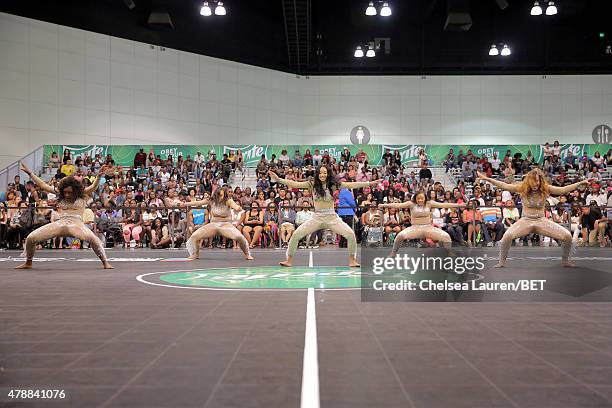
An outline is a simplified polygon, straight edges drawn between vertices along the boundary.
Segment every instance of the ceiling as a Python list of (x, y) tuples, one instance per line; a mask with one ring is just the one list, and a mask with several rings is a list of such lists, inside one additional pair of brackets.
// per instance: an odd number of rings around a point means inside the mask
[[(612, 11), (612, 0), (557, 0), (559, 15), (533, 17), (529, 15), (533, 0), (507, 0), (509, 6), (503, 11), (498, 5), (503, 0), (391, 0), (393, 15), (389, 18), (364, 16), (367, 0), (225, 0), (228, 16), (205, 18), (199, 15), (201, 0), (133, 0), (136, 7), (130, 10), (124, 0), (3, 0), (0, 4), (0, 11), (133, 40), (303, 75), (370, 75), (501, 74), (612, 73), (612, 55), (605, 54), (605, 46), (612, 43), (612, 24), (608, 21)], [(444, 31), (449, 3), (468, 3), (473, 23), (469, 31)], [(376, 38), (390, 38), (390, 54), (378, 53), (377, 57), (370, 59), (353, 57), (354, 48)], [(175, 28), (169, 31), (152, 30), (146, 23), (151, 9), (167, 9)], [(487, 52), (492, 42), (507, 43), (513, 49), (510, 57), (490, 57)], [(599, 38), (599, 32), (605, 32), (605, 39)]]

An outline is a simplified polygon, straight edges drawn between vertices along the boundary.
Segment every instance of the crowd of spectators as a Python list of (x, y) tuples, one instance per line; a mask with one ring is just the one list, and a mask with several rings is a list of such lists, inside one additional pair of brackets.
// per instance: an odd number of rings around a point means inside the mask
[[(557, 141), (552, 146), (545, 144), (543, 161), (537, 164), (529, 152), (525, 158), (507, 153), (501, 161), (496, 155), (478, 157), (471, 151), (449, 152), (444, 165), (446, 169), (461, 168), (460, 176), (454, 188), (445, 188), (439, 180), (434, 180), (425, 151), (421, 150), (415, 167), (405, 167), (398, 151), (385, 150), (381, 167), (371, 167), (363, 149), (353, 156), (347, 147), (338, 156), (319, 150), (289, 153), (284, 149), (279, 156), (261, 157), (255, 168), (257, 183), (253, 189), (234, 186), (231, 197), (244, 208), (234, 214), (234, 222), (252, 247), (271, 247), (285, 246), (296, 228), (312, 216), (312, 198), (309, 191), (293, 189), (272, 182), (268, 175), (269, 169), (288, 179), (303, 180), (313, 176), (316, 166), (326, 163), (338, 179), (349, 181), (383, 180), (377, 187), (336, 191), (339, 216), (356, 230), (358, 239), (374, 244), (382, 241), (389, 245), (400, 231), (410, 225), (409, 210), (377, 209), (377, 204), (411, 199), (415, 191), (425, 191), (429, 201), (468, 203), (466, 209), (434, 209), (432, 223), (447, 231), (457, 245), (494, 245), (521, 215), (521, 197), (483, 183), (474, 185), (476, 170), (510, 182), (536, 165), (547, 169), (554, 185), (563, 185), (582, 177), (595, 177), (598, 182), (566, 195), (550, 198), (546, 216), (569, 227), (581, 245), (609, 245), (611, 240), (612, 184), (609, 178), (596, 177), (600, 170), (612, 166), (612, 149), (604, 154), (561, 159)], [(228, 183), (232, 174), (246, 171), (241, 151), (231, 151), (219, 159), (214, 152), (198, 153), (194, 156), (162, 157), (141, 150), (135, 155), (132, 166), (118, 166), (111, 155), (101, 156), (75, 155), (66, 148), (61, 157), (54, 152), (49, 160), (50, 184), (56, 184), (64, 177), (72, 175), (89, 185), (102, 165), (112, 166), (112, 173), (106, 173), (83, 216), (84, 222), (109, 246), (164, 248), (181, 247), (194, 231), (210, 221), (208, 208), (181, 209), (181, 202), (205, 199), (218, 187)], [(21, 248), (24, 239), (30, 231), (55, 219), (56, 195), (42, 191), (30, 181), (23, 183), (18, 175), (0, 197), (0, 247)], [(329, 231), (320, 231), (305, 239), (301, 246), (347, 245)], [(70, 247), (79, 248), (87, 245), (69, 237), (44, 244), (50, 248)], [(523, 245), (556, 245), (555, 241), (534, 234), (521, 239)], [(206, 247), (236, 248), (236, 243), (217, 237), (202, 244)], [(417, 245), (436, 245), (427, 239)]]

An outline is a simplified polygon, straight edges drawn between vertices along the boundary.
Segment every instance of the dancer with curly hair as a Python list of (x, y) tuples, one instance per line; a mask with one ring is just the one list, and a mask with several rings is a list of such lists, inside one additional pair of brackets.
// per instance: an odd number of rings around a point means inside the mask
[(24, 164), (20, 163), (22, 171), (29, 175), (32, 180), (47, 193), (53, 193), (59, 195), (56, 209), (59, 215), (59, 220), (47, 224), (33, 231), (27, 236), (25, 244), (26, 261), (16, 269), (31, 269), (36, 246), (39, 243), (55, 237), (75, 237), (82, 241), (88, 241), (91, 247), (102, 262), (104, 269), (113, 269), (105, 254), (104, 246), (100, 240), (83, 222), (83, 213), (87, 205), (86, 200), (98, 187), (101, 175), (109, 168), (102, 166), (93, 184), (87, 187), (83, 186), (82, 182), (73, 176), (63, 177), (56, 189), (37, 176)]
[(541, 169), (535, 168), (528, 173), (521, 182), (510, 184), (487, 177), (478, 171), (478, 179), (486, 181), (497, 187), (512, 193), (517, 193), (521, 196), (523, 208), (521, 218), (506, 231), (500, 241), (500, 256), (499, 263), (494, 267), (505, 267), (508, 252), (514, 239), (523, 237), (531, 233), (537, 233), (561, 241), (562, 253), (562, 266), (570, 267), (575, 265), (569, 260), (572, 247), (572, 235), (569, 230), (545, 217), (545, 206), (550, 195), (560, 195), (568, 193), (583, 185), (591, 183), (594, 179), (583, 180), (579, 182), (562, 187), (550, 185), (545, 175)]

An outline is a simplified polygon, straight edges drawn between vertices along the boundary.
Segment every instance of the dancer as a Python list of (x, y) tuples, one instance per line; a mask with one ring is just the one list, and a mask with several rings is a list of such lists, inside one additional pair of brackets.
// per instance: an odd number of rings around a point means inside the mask
[(229, 195), (229, 190), (227, 184), (216, 189), (210, 199), (181, 203), (181, 206), (186, 207), (210, 205), (210, 222), (193, 232), (186, 244), (189, 255), (188, 259), (193, 260), (199, 258), (201, 241), (205, 239), (210, 239), (218, 234), (224, 237), (237, 242), (244, 254), (247, 260), (255, 259), (251, 256), (248, 243), (246, 239), (234, 225), (232, 217), (231, 210), (241, 211), (241, 207), (237, 205)]
[(375, 186), (381, 181), (379, 180), (368, 182), (339, 182), (332, 174), (330, 168), (325, 165), (319, 165), (316, 170), (314, 180), (302, 181), (297, 181), (282, 179), (272, 171), (268, 171), (272, 181), (283, 184), (291, 188), (304, 189), (310, 190), (313, 196), (315, 212), (311, 219), (305, 222), (295, 230), (289, 241), (286, 254), (287, 259), (279, 264), (288, 267), (292, 266), (293, 258), (300, 240), (306, 236), (322, 229), (329, 229), (345, 238), (348, 242), (349, 262), (350, 267), (360, 267), (356, 259), (356, 239), (353, 229), (344, 222), (336, 213), (334, 209), (334, 201), (333, 192), (342, 188), (352, 189)]
[(506, 267), (506, 260), (509, 249), (514, 239), (523, 237), (531, 233), (537, 233), (558, 240), (562, 242), (562, 265), (566, 267), (575, 266), (570, 260), (570, 254), (572, 247), (572, 235), (566, 228), (546, 218), (545, 213), (546, 200), (551, 194), (558, 195), (569, 193), (582, 185), (591, 183), (593, 179), (585, 180), (562, 187), (553, 186), (549, 184), (542, 170), (535, 168), (528, 173), (521, 182), (510, 184), (487, 177), (478, 171), (478, 179), (486, 181), (497, 187), (512, 193), (517, 193), (521, 196), (523, 207), (521, 218), (506, 230), (500, 242), (500, 257), (499, 262), (495, 267)]
[(49, 239), (59, 237), (75, 237), (82, 241), (88, 241), (91, 247), (102, 262), (104, 269), (113, 269), (106, 256), (103, 244), (97, 236), (83, 222), (83, 213), (86, 207), (86, 200), (98, 187), (101, 175), (108, 170), (108, 166), (102, 166), (93, 184), (87, 187), (83, 186), (82, 182), (72, 176), (68, 176), (61, 179), (57, 188), (52, 187), (37, 176), (24, 164), (20, 163), (21, 169), (41, 188), (48, 193), (58, 194), (58, 200), (56, 208), (59, 215), (59, 220), (47, 224), (33, 231), (27, 236), (25, 244), (26, 261), (16, 269), (31, 269), (36, 245)]
[(429, 200), (424, 192), (420, 191), (415, 194), (414, 201), (407, 201), (400, 203), (394, 203), (380, 204), (378, 208), (409, 208), (410, 214), (411, 226), (401, 231), (395, 238), (392, 251), (389, 256), (395, 257), (403, 241), (414, 239), (431, 239), (435, 241), (439, 241), (443, 247), (450, 248), (452, 244), (452, 240), (449, 234), (441, 229), (432, 225), (432, 208), (458, 208), (465, 207), (465, 203), (440, 203)]

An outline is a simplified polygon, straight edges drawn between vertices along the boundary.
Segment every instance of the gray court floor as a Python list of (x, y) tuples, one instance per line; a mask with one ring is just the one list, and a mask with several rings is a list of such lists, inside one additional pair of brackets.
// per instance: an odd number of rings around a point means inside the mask
[[(194, 262), (114, 262), (115, 270), (103, 271), (96, 262), (80, 262), (73, 258), (93, 258), (92, 251), (41, 251), (36, 255), (48, 259), (29, 271), (14, 271), (16, 252), (0, 252), (0, 386), (4, 395), (9, 388), (64, 389), (68, 397), (65, 401), (10, 402), (3, 396), (4, 406), (45, 407), (296, 407), (300, 405), (307, 290), (266, 292), (187, 290), (146, 285), (136, 280), (137, 275), (156, 271), (248, 265), (274, 265), (284, 256), (282, 251), (255, 252), (256, 262), (248, 263), (234, 250), (202, 251), (202, 259)], [(540, 303), (420, 303), (416, 302), (362, 303), (359, 291), (315, 291), (321, 407), (612, 407), (612, 304), (602, 302)], [(510, 254), (520, 258), (507, 273), (555, 265), (557, 260), (528, 260), (530, 255), (558, 257), (559, 248), (514, 248)], [(610, 262), (594, 259), (612, 257), (611, 249), (579, 249), (578, 256), (595, 269), (612, 273)], [(108, 252), (115, 258), (185, 257), (184, 251), (121, 250)], [(343, 265), (345, 251), (321, 250), (313, 252), (316, 265)], [(307, 265), (309, 253), (300, 250), (296, 264)]]

